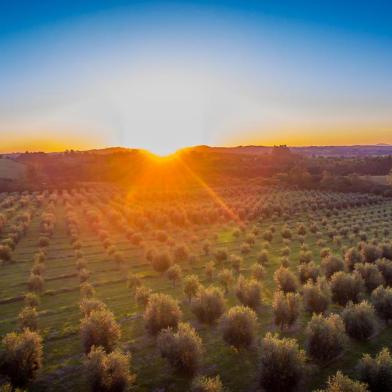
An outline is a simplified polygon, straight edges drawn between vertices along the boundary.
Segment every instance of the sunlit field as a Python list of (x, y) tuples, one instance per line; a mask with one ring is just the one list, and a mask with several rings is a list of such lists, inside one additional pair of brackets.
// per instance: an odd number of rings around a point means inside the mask
[[(372, 290), (379, 285), (389, 286), (391, 282), (392, 255), (391, 232), (392, 200), (375, 195), (291, 190), (258, 186), (237, 186), (162, 193), (125, 192), (108, 186), (98, 186), (59, 191), (27, 192), (1, 195), (1, 264), (0, 285), (0, 335), (15, 331), (30, 322), (43, 339), (43, 368), (28, 389), (32, 391), (82, 391), (88, 389), (85, 365), (85, 339), (81, 327), (86, 314), (86, 302), (90, 301), (91, 309), (103, 308), (112, 314), (120, 332), (114, 338), (114, 346), (131, 355), (130, 370), (136, 377), (131, 383), (135, 391), (187, 391), (195, 378), (162, 355), (158, 335), (149, 331), (147, 313), (149, 298), (156, 293), (168, 294), (178, 306), (178, 321), (189, 323), (201, 340), (202, 351), (193, 374), (219, 378), (229, 391), (256, 390), (260, 384), (260, 368), (263, 356), (262, 341), (267, 332), (278, 333), (281, 338), (295, 338), (307, 354), (304, 365), (308, 369), (301, 379), (302, 391), (324, 387), (328, 377), (340, 370), (353, 377), (357, 376), (355, 368), (363, 353), (375, 354), (390, 342), (392, 331), (380, 312), (368, 337), (350, 338), (344, 329), (340, 332), (344, 337), (341, 347), (324, 358), (316, 358), (309, 350), (310, 332), (306, 330), (312, 317), (311, 304), (305, 291), (318, 285), (328, 286), (323, 314), (343, 314), (347, 301), (377, 303)], [(245, 305), (256, 316), (251, 344), (233, 344), (225, 334), (225, 319), (230, 308)], [(217, 288), (221, 301), (221, 309), (207, 308), (208, 323), (196, 309), (203, 288)], [(343, 298), (336, 283), (339, 273), (360, 279), (358, 291)], [(21, 317), (29, 301), (28, 292), (37, 294), (34, 317)], [(294, 301), (294, 312), (282, 311), (277, 292)], [(361, 259), (351, 258), (354, 248)], [(321, 343), (320, 350), (333, 351)], [(374, 268), (368, 274), (363, 267)], [(197, 288), (188, 283), (193, 279)]]

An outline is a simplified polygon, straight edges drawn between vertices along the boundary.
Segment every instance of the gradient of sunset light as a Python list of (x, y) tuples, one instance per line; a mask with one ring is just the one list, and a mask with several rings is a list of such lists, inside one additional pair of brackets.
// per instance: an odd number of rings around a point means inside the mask
[(32, 150), (56, 151), (67, 148), (84, 149), (111, 146), (143, 148), (159, 154), (167, 154), (185, 146), (202, 144), (215, 145), (259, 144), (319, 145), (392, 143), (392, 28), (388, 20), (392, 7), (386, 2), (315, 2), (255, 2), (215, 1), (166, 2), (84, 1), (83, 7), (63, 2), (43, 2), (45, 6), (15, 1), (0, 12), (0, 152)]

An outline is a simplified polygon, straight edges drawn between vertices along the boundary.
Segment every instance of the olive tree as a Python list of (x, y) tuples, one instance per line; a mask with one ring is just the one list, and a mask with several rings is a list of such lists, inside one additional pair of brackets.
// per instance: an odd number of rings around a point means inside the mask
[(323, 313), (327, 310), (330, 304), (331, 300), (331, 291), (328, 283), (325, 278), (319, 278), (316, 283), (309, 281), (303, 286), (303, 301), (305, 310), (310, 313), (314, 313), (318, 314)]
[(222, 319), (221, 326), (223, 338), (225, 342), (237, 349), (245, 348), (249, 348), (253, 346), (256, 338), (256, 332), (257, 318), (255, 312), (247, 306), (235, 306), (228, 310)]
[(237, 297), (242, 304), (251, 308), (256, 309), (261, 303), (261, 283), (254, 279), (246, 279), (242, 276), (240, 276), (237, 282), (236, 288), (235, 292)]
[(225, 308), (225, 301), (224, 296), (222, 290), (216, 287), (211, 286), (207, 288), (201, 287), (198, 292), (191, 305), (191, 309), (194, 314), (197, 318), (199, 322), (206, 324), (212, 324), (220, 318), (224, 312)]
[(275, 324), (279, 326), (282, 331), (285, 326), (290, 327), (294, 324), (298, 317), (300, 312), (300, 298), (299, 294), (295, 293), (285, 293), (281, 291), (277, 291), (274, 295), (273, 302), (272, 306), (274, 315), (274, 320)]
[(349, 336), (356, 339), (360, 340), (364, 340), (370, 337), (374, 332), (376, 327), (375, 323), (376, 317), (374, 307), (366, 301), (362, 301), (361, 303), (355, 304), (349, 302), (345, 309), (344, 309), (342, 313), (342, 317), (344, 321), (346, 331)]
[(37, 373), (42, 366), (43, 352), (42, 339), (38, 333), (25, 328), (23, 331), (19, 333), (13, 332), (6, 334), (2, 341), (4, 347), (3, 360), (3, 368), (4, 372), (9, 378), (14, 387), (23, 386), (36, 377)]
[(101, 346), (96, 347), (94, 346), (88, 354), (86, 359), (84, 362), (85, 370), (91, 390), (95, 392), (121, 392), (127, 390), (129, 386), (135, 381), (135, 375), (131, 374), (129, 369), (131, 360), (131, 355), (122, 353), (121, 351), (117, 350), (107, 354)]
[(303, 380), (306, 372), (306, 359), (304, 351), (300, 349), (298, 344), (295, 339), (280, 338), (268, 332), (262, 341), (260, 377), (260, 386), (265, 390), (271, 392), (288, 392), (295, 391), (299, 386)]
[(358, 378), (369, 386), (369, 391), (374, 392), (383, 391), (388, 392), (392, 392), (392, 357), (388, 348), (384, 348), (374, 357), (372, 357), (368, 354), (364, 354), (357, 366)]
[(319, 362), (324, 362), (332, 359), (339, 355), (343, 350), (347, 339), (345, 333), (345, 329), (343, 321), (339, 315), (333, 314), (327, 317), (314, 314), (308, 324), (306, 330), (306, 350), (310, 357)]
[(112, 351), (115, 347), (121, 335), (120, 327), (115, 320), (113, 313), (106, 309), (93, 311), (89, 315), (84, 317), (81, 321), (80, 328), (80, 332), (82, 344), (86, 353), (90, 351), (92, 346), (101, 346), (108, 352)]
[(160, 293), (155, 293), (150, 296), (148, 303), (143, 316), (146, 328), (149, 333), (156, 336), (161, 330), (169, 327), (176, 328), (182, 315), (182, 313), (178, 305), (178, 302), (168, 295)]
[(193, 327), (189, 324), (179, 322), (177, 332), (170, 328), (163, 329), (158, 336), (157, 345), (162, 356), (167, 359), (169, 363), (175, 370), (181, 374), (193, 376), (196, 373), (200, 366), (202, 358), (203, 350), (202, 340), (201, 339)]

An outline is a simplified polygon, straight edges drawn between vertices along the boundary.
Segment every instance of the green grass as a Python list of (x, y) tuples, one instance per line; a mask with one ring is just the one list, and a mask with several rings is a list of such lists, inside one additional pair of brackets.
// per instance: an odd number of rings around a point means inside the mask
[[(39, 328), (44, 338), (44, 366), (36, 382), (31, 385), (31, 391), (82, 391), (87, 389), (82, 369), (83, 352), (78, 333), (80, 319), (79, 302), (79, 281), (77, 276), (62, 277), (76, 272), (74, 255), (66, 229), (64, 206), (59, 203), (56, 207), (57, 224), (48, 251), (45, 275), (45, 291), (39, 309)], [(167, 391), (187, 391), (190, 381), (173, 373), (156, 349), (154, 339), (146, 336), (140, 310), (136, 305), (132, 295), (125, 282), (124, 275), (107, 256), (102, 245), (84, 218), (84, 209), (79, 205), (75, 209), (81, 224), (80, 239), (88, 268), (92, 273), (90, 282), (96, 285), (97, 297), (103, 300), (114, 314), (122, 329), (121, 345), (132, 353), (132, 366), (137, 375), (135, 391), (149, 391), (162, 387)], [(144, 249), (140, 246), (133, 246), (126, 240), (125, 235), (112, 225), (109, 219), (105, 219), (104, 224), (116, 246), (126, 257), (130, 271), (137, 273), (145, 285), (156, 291), (168, 293), (179, 300), (183, 311), (183, 318), (193, 324), (202, 338), (206, 349), (202, 372), (206, 374), (219, 374), (224, 384), (230, 391), (237, 392), (256, 389), (259, 351), (237, 352), (223, 342), (218, 325), (211, 328), (200, 325), (191, 312), (180, 286), (173, 288), (167, 278), (154, 272), (144, 258)], [(284, 245), (279, 234), (284, 224), (294, 228), (307, 217), (301, 214), (290, 217), (288, 221), (267, 219), (257, 223), (260, 233), (250, 253), (245, 255), (241, 273), (247, 276), (262, 246), (262, 232), (272, 225), (277, 229), (270, 247), (270, 262), (267, 267), (267, 275), (263, 282), (263, 305), (258, 312), (260, 340), (269, 331), (278, 331), (273, 324), (271, 303), (275, 285), (272, 275), (279, 264), (280, 252)], [(178, 230), (171, 235), (178, 243), (187, 242), (191, 252), (198, 257), (195, 265), (182, 264), (183, 272), (198, 274), (202, 283), (209, 284), (203, 273), (203, 266), (212, 257), (203, 255), (202, 246), (205, 239), (210, 241), (213, 249), (225, 248), (230, 253), (240, 254), (240, 246), (247, 234), (243, 232), (238, 239), (233, 236), (235, 225), (218, 224)], [(33, 219), (26, 236), (20, 241), (13, 255), (14, 263), (2, 266), (0, 277), (0, 299), (21, 295), (27, 291), (26, 284), (39, 237), (40, 209)], [(340, 369), (353, 376), (353, 369), (363, 352), (375, 352), (385, 345), (389, 347), (392, 336), (392, 328), (386, 328), (369, 342), (362, 343), (352, 342), (343, 356), (325, 368), (314, 370), (309, 384), (311, 389), (323, 386), (328, 376)], [(0, 305), (0, 336), (17, 329), (17, 316), (23, 305), (23, 301)], [(342, 215), (328, 220), (341, 219), (346, 212), (358, 216), (367, 215), (366, 228), (369, 233), (380, 224), (370, 212), (379, 210), (380, 205), (343, 210)], [(292, 330), (284, 331), (282, 335), (296, 338), (303, 347), (305, 337), (304, 332), (309, 315), (303, 313)], [(291, 270), (296, 271), (300, 246), (296, 239), (290, 243), (291, 253)], [(320, 262), (316, 236), (309, 234), (305, 240), (313, 254), (315, 262)], [(235, 306), (238, 302), (232, 289), (227, 296), (227, 306)], [(145, 246), (164, 247), (150, 236), (146, 235)], [(337, 255), (342, 250), (328, 239), (327, 244)], [(382, 206), (392, 212), (392, 202), (385, 201)], [(189, 241), (195, 234), (201, 241)], [(58, 292), (64, 288), (69, 288), (68, 292)], [(217, 240), (213, 240), (214, 233), (218, 235)], [(327, 239), (325, 228), (323, 238)], [(337, 306), (334, 310), (341, 311)], [(343, 246), (349, 243), (345, 240)]]

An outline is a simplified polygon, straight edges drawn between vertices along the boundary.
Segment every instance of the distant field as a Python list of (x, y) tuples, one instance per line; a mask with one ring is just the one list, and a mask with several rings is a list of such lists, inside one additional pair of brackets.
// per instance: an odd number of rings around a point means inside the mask
[(392, 177), (387, 175), (384, 176), (382, 175), (378, 176), (360, 176), (361, 179), (368, 181), (370, 181), (378, 185), (392, 185)]
[[(165, 275), (161, 275), (154, 271), (144, 255), (147, 248), (173, 251), (173, 243), (158, 240), (155, 233), (161, 229), (161, 222), (150, 223), (148, 230), (141, 230), (142, 244), (135, 245), (127, 239), (123, 226), (117, 222), (130, 222), (126, 202), (120, 197), (110, 196), (98, 201), (96, 194), (76, 191), (72, 196), (55, 195), (49, 204), (49, 195), (45, 196), (42, 205), (33, 203), (33, 196), (28, 204), (16, 202), (13, 208), (2, 211), (9, 217), (1, 236), (6, 239), (18, 215), (28, 210), (34, 214), (25, 235), (17, 245), (13, 255), (14, 262), (1, 266), (0, 283), (0, 300), (15, 299), (7, 303), (0, 303), (0, 336), (17, 329), (17, 315), (23, 307), (23, 295), (27, 290), (27, 283), (34, 255), (38, 251), (43, 211), (53, 211), (55, 218), (54, 231), (46, 250), (44, 291), (39, 309), (39, 330), (44, 339), (44, 367), (37, 380), (30, 386), (29, 391), (85, 391), (87, 387), (82, 365), (83, 357), (79, 334), (80, 312), (78, 306), (80, 296), (75, 254), (67, 227), (67, 215), (71, 211), (77, 219), (81, 249), (91, 275), (89, 281), (95, 286), (98, 296), (114, 314), (122, 330), (121, 347), (132, 352), (132, 369), (137, 375), (134, 391), (188, 391), (189, 379), (176, 375), (158, 352), (154, 339), (146, 335), (141, 308), (137, 306), (126, 281), (127, 271), (135, 273), (145, 285), (154, 291), (167, 293), (175, 297), (180, 303), (184, 319), (194, 326), (203, 340), (206, 351), (201, 373), (211, 375), (219, 374), (225, 386), (232, 392), (255, 391), (257, 387), (259, 353), (253, 350), (235, 351), (223, 341), (219, 326), (208, 327), (199, 323), (191, 312), (180, 283), (174, 288)], [(320, 248), (329, 247), (334, 254), (341, 256), (344, 248), (357, 243), (361, 234), (381, 241), (390, 240), (392, 201), (372, 196), (362, 196), (313, 192), (285, 192), (267, 197), (261, 205), (276, 206), (275, 213), (250, 219), (250, 211), (239, 211), (245, 228), (238, 233), (238, 224), (223, 217), (209, 223), (190, 223), (182, 227), (167, 223), (163, 227), (175, 244), (185, 244), (196, 261), (180, 263), (184, 276), (190, 273), (198, 275), (203, 285), (220, 285), (215, 277), (211, 283), (204, 273), (204, 264), (213, 258), (212, 252), (223, 248), (230, 254), (242, 255), (243, 261), (239, 273), (248, 277), (260, 251), (268, 248), (269, 256), (265, 277), (262, 281), (262, 306), (257, 310), (258, 322), (258, 335), (261, 339), (267, 331), (279, 331), (274, 324), (271, 303), (276, 286), (272, 275), (280, 264), (283, 248), (289, 247), (290, 270), (297, 273), (301, 243), (304, 239), (316, 264), (320, 264)], [(323, 387), (328, 376), (340, 369), (355, 378), (354, 367), (363, 352), (375, 353), (383, 346), (391, 344), (392, 327), (384, 328), (370, 340), (363, 342), (351, 341), (344, 354), (325, 366), (314, 369), (306, 390)], [(113, 261), (86, 217), (89, 209), (95, 210), (115, 249), (125, 256), (125, 271)], [(282, 332), (281, 336), (294, 337), (304, 346), (306, 325), (311, 316), (303, 311), (293, 327)], [(226, 297), (228, 308), (239, 303), (232, 285)], [(351, 229), (356, 225), (360, 226), (360, 233), (347, 236), (338, 234), (343, 227)], [(241, 247), (251, 235), (254, 240), (248, 253), (241, 253)], [(281, 232), (286, 225), (293, 233), (292, 240), (282, 240)], [(270, 246), (266, 245), (263, 234), (271, 229), (274, 233)], [(306, 233), (303, 239), (296, 234), (300, 223), (304, 223)], [(202, 247), (207, 239), (211, 245), (211, 255), (205, 255)], [(245, 204), (258, 200), (259, 194), (254, 194), (247, 200), (240, 198)], [(334, 303), (328, 311), (341, 313), (342, 308)], [(312, 223), (317, 224), (317, 232), (313, 233), (309, 230)], [(231, 268), (230, 262), (225, 262), (221, 268)]]
[(16, 179), (20, 177), (24, 174), (25, 170), (25, 165), (22, 164), (9, 159), (3, 158), (1, 159), (0, 160), (0, 179)]

